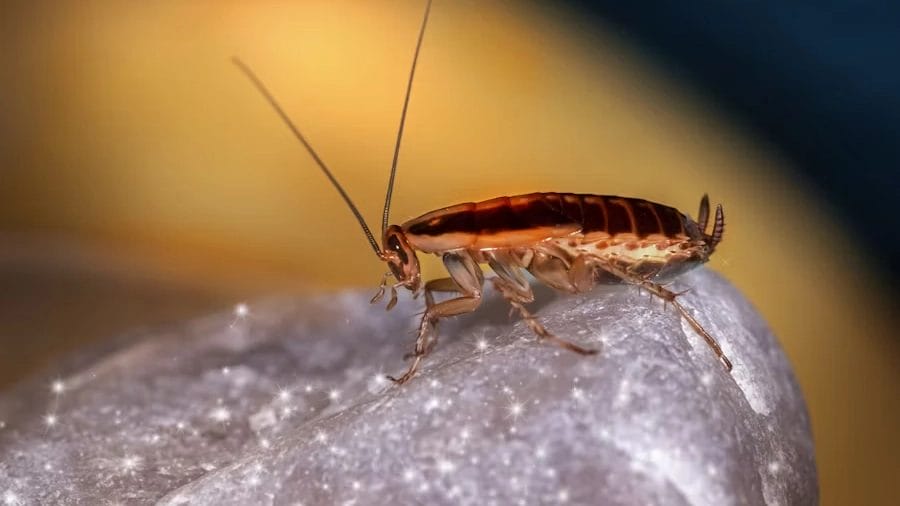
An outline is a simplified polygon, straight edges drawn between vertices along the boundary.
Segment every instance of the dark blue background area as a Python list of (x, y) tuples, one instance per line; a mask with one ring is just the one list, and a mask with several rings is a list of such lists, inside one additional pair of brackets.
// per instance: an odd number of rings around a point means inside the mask
[(655, 59), (706, 94), (783, 152), (800, 173), (800, 179), (841, 214), (836, 218), (872, 253), (895, 280), (900, 278), (900, 204), (900, 144), (900, 8), (879, 2), (727, 1), (694, 0), (687, 2), (644, 1), (570, 2), (575, 7), (613, 26)]

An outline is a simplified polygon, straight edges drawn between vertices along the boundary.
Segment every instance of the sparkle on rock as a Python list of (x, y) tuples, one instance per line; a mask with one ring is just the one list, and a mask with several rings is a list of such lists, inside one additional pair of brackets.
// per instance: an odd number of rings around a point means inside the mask
[(142, 458), (134, 455), (127, 455), (121, 459), (120, 466), (120, 471), (124, 474), (130, 474), (140, 469), (142, 462)]
[(456, 467), (455, 463), (447, 459), (439, 459), (436, 464), (436, 467), (439, 473), (443, 474), (447, 474), (451, 473), (455, 471)]
[(222, 423), (226, 422), (231, 419), (231, 414), (229, 410), (223, 406), (219, 406), (212, 410), (209, 416), (215, 421)]
[(22, 503), (21, 499), (16, 493), (11, 490), (4, 491), (3, 500), (4, 505), (9, 506), (16, 506)]
[(66, 384), (60, 379), (56, 379), (51, 384), (51, 390), (54, 394), (59, 395), (63, 393), (66, 389)]
[(234, 308), (234, 315), (239, 318), (244, 318), (249, 315), (249, 306), (245, 303), (237, 303)]
[(56, 415), (52, 413), (50, 413), (45, 415), (43, 419), (44, 423), (47, 427), (51, 427), (55, 426), (58, 422), (58, 419)]
[(509, 405), (507, 409), (510, 417), (515, 421), (523, 414), (525, 407), (523, 403), (516, 401), (512, 401)]

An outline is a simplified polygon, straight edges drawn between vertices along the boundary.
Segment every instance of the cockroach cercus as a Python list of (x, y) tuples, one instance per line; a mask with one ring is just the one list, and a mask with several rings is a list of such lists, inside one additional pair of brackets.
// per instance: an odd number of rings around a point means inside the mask
[[(722, 205), (717, 206), (712, 230), (708, 232), (709, 199), (703, 195), (697, 221), (668, 206), (636, 198), (570, 193), (534, 193), (460, 204), (433, 211), (398, 225), (389, 225), (390, 204), (410, 94), (431, 5), (428, 1), (420, 29), (408, 80), (393, 157), (382, 218), (382, 242), (380, 247), (360, 212), (335, 177), (259, 79), (241, 60), (233, 59), (296, 136), (354, 214), (377, 257), (389, 266), (371, 303), (380, 301), (389, 287), (391, 294), (388, 311), (397, 303), (397, 288), (406, 288), (416, 296), (424, 292), (426, 307), (419, 324), (411, 363), (404, 375), (389, 378), (400, 385), (410, 379), (436, 342), (436, 326), (441, 319), (475, 311), (481, 303), (484, 277), (480, 264), (487, 264), (495, 275), (490, 281), (540, 339), (586, 356), (597, 352), (551, 334), (524, 306), (535, 298), (523, 271), (529, 272), (536, 280), (562, 292), (581, 293), (591, 290), (596, 283), (627, 283), (636, 285), (672, 305), (705, 341), (728, 371), (733, 367), (717, 342), (676, 299), (678, 295), (664, 286), (667, 281), (707, 261), (723, 237), (724, 222)], [(416, 251), (441, 256), (449, 277), (422, 282)], [(438, 302), (434, 301), (434, 292), (446, 292), (457, 296)]]

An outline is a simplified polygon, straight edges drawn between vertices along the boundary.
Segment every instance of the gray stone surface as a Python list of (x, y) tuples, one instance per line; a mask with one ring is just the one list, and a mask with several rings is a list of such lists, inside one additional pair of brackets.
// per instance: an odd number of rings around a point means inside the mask
[(272, 300), (249, 304), (247, 315), (223, 314), (123, 338), (101, 349), (92, 350), (0, 396), (0, 498), (7, 504), (474, 504), (663, 504), (667, 505), (816, 504), (818, 491), (809, 423), (803, 399), (783, 353), (760, 316), (732, 286), (708, 270), (700, 269), (675, 282), (674, 289), (693, 288), (681, 299), (720, 341), (735, 367), (729, 376), (696, 333), (660, 302), (627, 286), (601, 287), (586, 296), (561, 297), (539, 291), (538, 316), (559, 335), (602, 348), (599, 356), (582, 357), (535, 341), (521, 320), (508, 321), (506, 305), (492, 291), (480, 311), (441, 326), (442, 341), (413, 381), (397, 389), (383, 379), (383, 373), (402, 373), (401, 355), (409, 348), (417, 303), (404, 300), (391, 314), (367, 304), (369, 293), (349, 293), (308, 300)]

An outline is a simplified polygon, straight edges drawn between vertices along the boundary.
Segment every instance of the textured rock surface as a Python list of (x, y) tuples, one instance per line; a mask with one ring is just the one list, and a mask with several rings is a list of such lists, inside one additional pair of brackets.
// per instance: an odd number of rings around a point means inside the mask
[(506, 305), (491, 291), (481, 311), (441, 326), (442, 341), (413, 382), (395, 389), (382, 374), (402, 372), (401, 354), (408, 348), (417, 304), (404, 300), (392, 314), (367, 304), (368, 294), (345, 294), (326, 299), (259, 302), (245, 315), (217, 315), (180, 326), (123, 338), (111, 346), (74, 358), (61, 368), (5, 393), (0, 400), (0, 495), (7, 504), (305, 504), (783, 504), (816, 504), (817, 484), (807, 411), (786, 359), (769, 330), (747, 301), (717, 275), (702, 269), (681, 278), (674, 289), (694, 288), (681, 299), (720, 341), (735, 365), (732, 375), (726, 373), (703, 342), (675, 313), (632, 287), (602, 287), (585, 296), (555, 298), (545, 291), (536, 310), (546, 325), (559, 334), (603, 349), (599, 356), (582, 357), (536, 342), (521, 321), (508, 322)]

